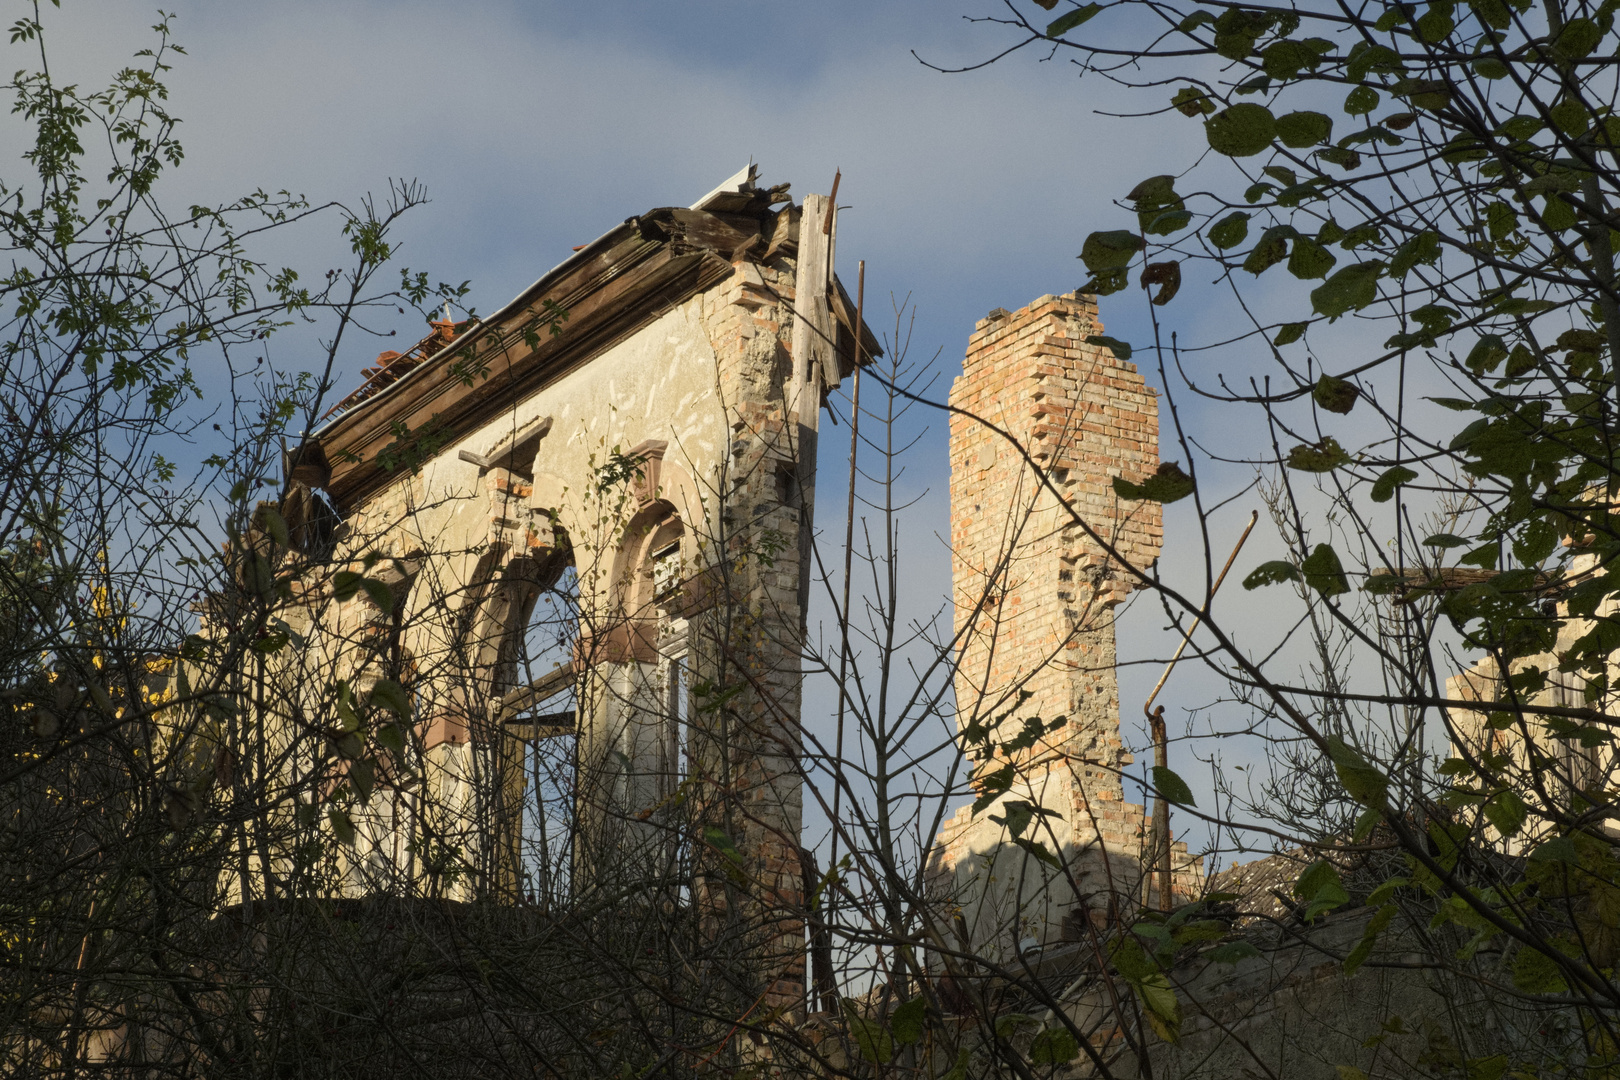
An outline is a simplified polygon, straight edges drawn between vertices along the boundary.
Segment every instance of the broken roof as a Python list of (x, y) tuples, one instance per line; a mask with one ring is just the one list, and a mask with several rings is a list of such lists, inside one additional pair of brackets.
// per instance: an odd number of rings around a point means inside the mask
[[(437, 440), (452, 441), (482, 425), (513, 402), (531, 395), (646, 325), (670, 307), (732, 275), (739, 261), (795, 248), (797, 217), (785, 184), (760, 190), (754, 183), (758, 168), (750, 165), (688, 208), (661, 207), (627, 219), (580, 248), (491, 316), (453, 325), (447, 344), (441, 326), (406, 354), (383, 358), (367, 372), (366, 384), (338, 404), (335, 417), (312, 434), (333, 464), (330, 493), (349, 506), (394, 478), (376, 458), (403, 430), (419, 434), (430, 426)], [(846, 330), (852, 327), (854, 306), (834, 276), (833, 313)], [(862, 350), (870, 357), (883, 355), (875, 336), (862, 322)], [(553, 313), (565, 310), (567, 321), (553, 326)]]

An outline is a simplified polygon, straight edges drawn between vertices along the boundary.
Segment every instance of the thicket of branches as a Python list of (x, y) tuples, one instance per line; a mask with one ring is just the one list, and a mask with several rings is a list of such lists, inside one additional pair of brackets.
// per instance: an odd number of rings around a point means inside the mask
[[(1291, 616), (1245, 625), (1215, 601), (1196, 638), (1202, 658), (1231, 687), (1224, 706), (1196, 711), (1175, 757), (1272, 764), (1254, 783), (1221, 768), (1215, 805), (1181, 811), (1262, 848), (1275, 836), (1326, 858), (1301, 880), (1302, 900), (1323, 911), (1351, 903), (1335, 865), (1379, 866), (1356, 894), (1374, 905), (1364, 944), (1340, 957), (1351, 971), (1394, 925), (1425, 967), (1486, 1004), (1452, 1032), (1458, 1043), (1420, 1063), (1380, 1058), (1375, 1069), (1554, 1075), (1615, 1069), (1620, 867), (1614, 847), (1616, 587), (1616, 365), (1620, 360), (1620, 305), (1615, 266), (1620, 139), (1614, 3), (1516, 0), (1294, 4), (1013, 2), (981, 20), (1014, 53), (1064, 60), (1130, 112), (1185, 116), (1185, 135), (1154, 151), (1175, 168), (1114, 195), (1131, 218), (1085, 237), (1081, 253), (1099, 295), (1144, 289), (1154, 337), (1135, 351), (1157, 362), (1170, 409), (1164, 456), (1177, 449), (1191, 479), (1150, 490), (1116, 482), (1121, 498), (1187, 499), (1203, 537), (1203, 587), (1182, 591), (1144, 575), (1179, 628), (1204, 608), (1228, 540), (1211, 529), (1222, 463), (1249, 462), (1288, 557), (1242, 568), (1245, 588), (1293, 596)], [(1159, 791), (1187, 801), (1180, 779), (1160, 773)], [(1241, 443), (1239, 416), (1265, 437)]]
[[(381, 559), (345, 580), (374, 605), (354, 634), (376, 653), (365, 685), (334, 680), (291, 616), (291, 582), (332, 553), (318, 507), (290, 514), (300, 439), (331, 405), (332, 374), (345, 341), (381, 330), (387, 314), (464, 293), (393, 268), (389, 229), (424, 197), (412, 184), (353, 208), (264, 193), (177, 213), (156, 194), (182, 156), (162, 81), (176, 50), (161, 23), (153, 48), (96, 93), (54, 82), (37, 7), (10, 32), (35, 58), (7, 87), (33, 138), (26, 181), (0, 183), (6, 364), (0, 396), (0, 1060), (15, 1075), (260, 1076), (761, 1073), (1150, 1076), (1196, 1004), (1183, 977), (1200, 944), (1229, 935), (1234, 914), (1213, 897), (1163, 913), (1129, 903), (1047, 960), (984, 945), (928, 883), (928, 854), (944, 818), (966, 798), (984, 742), (1017, 743), (1023, 722), (959, 733), (950, 683), (961, 642), (901, 595), (896, 420), (933, 391), (900, 361), (869, 371), (862, 491), (870, 538), (816, 554), (841, 632), (836, 642), (786, 641), (813, 677), (838, 677), (843, 739), (789, 729), (774, 749), (801, 769), (835, 836), (805, 853), (806, 896), (768, 910), (743, 860), (693, 797), (625, 827), (660, 839), (580, 877), (577, 760), (532, 753), (519, 806), (486, 786), (455, 807), (414, 805), (411, 678), (469, 657), (400, 653), (402, 596), (434, 584)], [(1178, 628), (1203, 615), (1193, 652), (1222, 675), (1272, 770), (1251, 786), (1222, 771), (1215, 806), (1197, 807), (1172, 769), (1150, 773), (1151, 787), (1222, 834), (1307, 849), (1295, 926), (1370, 900), (1366, 935), (1330, 953), (1348, 972), (1389, 962), (1386, 945), (1478, 1006), (1420, 1061), (1375, 1054), (1369, 1071), (1548, 1076), (1615, 1069), (1620, 866), (1613, 848), (1616, 495), (1617, 216), (1616, 7), (1567, 2), (1279, 7), (1133, 0), (1065, 7), (995, 17), (1017, 48), (1047, 50), (1187, 118), (1186, 171), (1145, 178), (1122, 202), (1136, 218), (1083, 242), (1096, 293), (1149, 288), (1160, 384), (1185, 470), (1117, 493), (1194, 507), (1206, 570), (1202, 592), (1141, 574)], [(1200, 417), (1261, 418), (1266, 440), (1247, 458), (1289, 557), (1243, 569), (1246, 587), (1291, 595), (1297, 620), (1278, 628), (1235, 625), (1208, 596), (1226, 546), (1210, 519), (1227, 492), (1212, 491)], [(511, 672), (568, 644), (580, 616), (562, 560), (502, 583), (524, 613), (555, 600), (557, 643), (530, 642), (502, 659)], [(265, 233), (326, 222), (348, 239), (349, 268), (301, 277), (252, 257)], [(779, 926), (803, 923), (812, 959), (804, 1009), (768, 1007), (759, 958)], [(1225, 289), (1250, 323), (1189, 347), (1171, 317)], [(378, 808), (404, 806), (418, 829), (405, 856), (364, 860)], [(284, 372), (269, 347), (285, 331), (319, 336), (318, 373)], [(726, 715), (724, 671), (706, 675), (693, 715)], [(1237, 753), (1194, 724), (1172, 756)], [(291, 670), (308, 697), (266, 701), (264, 688)], [(840, 594), (847, 556), (871, 585)], [(1079, 870), (1054, 844), (1048, 878)]]

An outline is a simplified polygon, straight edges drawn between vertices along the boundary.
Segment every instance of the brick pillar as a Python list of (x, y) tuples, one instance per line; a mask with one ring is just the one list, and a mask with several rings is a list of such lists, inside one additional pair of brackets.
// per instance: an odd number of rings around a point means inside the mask
[[(1072, 521), (1042, 482), (1043, 473), (1066, 502), (1126, 561), (1144, 569), (1158, 557), (1162, 538), (1161, 508), (1157, 503), (1119, 501), (1112, 490), (1112, 476), (1141, 481), (1158, 468), (1156, 395), (1132, 365), (1084, 339), (1102, 332), (1094, 296), (1043, 296), (1015, 314), (999, 308), (977, 323), (949, 403), (980, 418), (952, 415), (950, 443), (954, 598), (957, 630), (965, 631), (956, 685), (962, 726), (1006, 715), (996, 741), (1013, 737), (1029, 716), (1069, 721), (1042, 743), (1014, 755), (1025, 775), (1046, 777), (1023, 794), (1062, 814), (1077, 851), (1100, 839), (1109, 853), (1139, 853), (1142, 810), (1124, 805), (1118, 770), (1122, 767), (1113, 611), (1133, 587), (1129, 571)], [(1011, 443), (979, 419), (1000, 427), (1027, 450), (1027, 461)], [(945, 836), (966, 834), (965, 811)], [(979, 764), (979, 775), (1006, 763), (999, 757)]]

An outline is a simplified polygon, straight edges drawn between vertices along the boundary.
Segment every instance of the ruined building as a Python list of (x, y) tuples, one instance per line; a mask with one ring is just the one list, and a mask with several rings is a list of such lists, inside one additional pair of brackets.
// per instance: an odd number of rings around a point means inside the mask
[[(961, 808), (947, 825), (935, 854), (936, 886), (965, 908), (975, 944), (993, 952), (1075, 936), (1075, 919), (1107, 921), (1157, 898), (1141, 880), (1148, 824), (1141, 805), (1124, 802), (1121, 773), (1133, 760), (1121, 747), (1113, 614), (1136, 583), (1130, 567), (1145, 571), (1158, 557), (1163, 537), (1159, 502), (1119, 500), (1111, 479), (1151, 476), (1159, 465), (1157, 398), (1135, 367), (1092, 339), (1103, 333), (1094, 296), (1049, 294), (1013, 314), (999, 308), (977, 323), (950, 399), (951, 515), (956, 629), (963, 643), (956, 685), (959, 725), (974, 763), (981, 805)], [(1198, 892), (1198, 869), (1177, 844), (1176, 890), (1185, 898)], [(1067, 867), (1058, 871), (1016, 844), (1019, 839), (1041, 845)], [(1015, 839), (1007, 807), (1036, 807)]]
[[(690, 207), (655, 209), (622, 222), (486, 318), (442, 321), (410, 351), (385, 354), (291, 458), (286, 525), (307, 564), (284, 629), (302, 647), (273, 655), (268, 720), (286, 733), (288, 788), (302, 792), (282, 842), (257, 846), (258, 870), (242, 870), (235, 897), (251, 902), (256, 878), (302, 874), (297, 834), (332, 823), (346, 839), (324, 868), (340, 895), (399, 894), (544, 902), (594, 882), (656, 879), (675, 859), (711, 859), (714, 905), (733, 869), (750, 882), (772, 1001), (801, 1001), (804, 987), (800, 655), (809, 585), (817, 419), (827, 392), (853, 371), (857, 332), (866, 357), (880, 352), (832, 270), (837, 221), (825, 198), (757, 187), (751, 167)], [(1143, 901), (1144, 812), (1124, 798), (1112, 617), (1161, 546), (1159, 504), (1117, 499), (1111, 479), (1148, 477), (1158, 464), (1156, 397), (1133, 367), (1093, 340), (1101, 331), (1094, 299), (1070, 294), (981, 320), (950, 398), (954, 596), (962, 645), (956, 683), (961, 728), (984, 799), (956, 813), (935, 853), (935, 881), (971, 916), (977, 945), (993, 950), (1072, 936), (1077, 920), (1109, 921)], [(1028, 856), (1032, 842), (1061, 857), (1074, 878)], [(1180, 849), (1179, 890), (1196, 891), (1199, 871)], [(1023, 833), (1006, 824), (1019, 805), (1039, 808)], [(310, 723), (336, 714), (340, 730), (308, 738)]]
[[(435, 334), (405, 354), (387, 353), (290, 460), (295, 491), (283, 504), (288, 528), (313, 560), (285, 629), (303, 648), (277, 653), (267, 714), (288, 731), (287, 773), (313, 774), (323, 796), (292, 829), (328, 813), (349, 842), (337, 851), (340, 892), (356, 896), (400, 890), (452, 898), (544, 899), (563, 877), (577, 884), (672, 859), (670, 819), (681, 814), (762, 887), (761, 911), (790, 914), (801, 906), (798, 645), (804, 622), (818, 411), (854, 363), (854, 306), (831, 273), (836, 220), (821, 195), (794, 205), (785, 188), (757, 188), (752, 166), (689, 208), (658, 208), (630, 218), (576, 252), (492, 316), (435, 325)], [(400, 723), (371, 722), (382, 743), (375, 759), (340, 737), (297, 741), (312, 717), (348, 717), (395, 700)], [(802, 930), (789, 914), (772, 914), (784, 957), (771, 966), (786, 1001), (802, 993)], [(298, 874), (294, 843), (263, 857), (270, 876)], [(330, 504), (342, 522), (330, 537), (308, 539), (331, 523)], [(244, 873), (239, 897), (253, 899), (253, 873)], [(875, 338), (862, 328), (866, 356), (881, 354)]]

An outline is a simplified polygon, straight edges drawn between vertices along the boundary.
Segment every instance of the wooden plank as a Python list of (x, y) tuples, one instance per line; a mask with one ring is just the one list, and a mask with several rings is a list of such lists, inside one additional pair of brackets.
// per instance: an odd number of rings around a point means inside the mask
[(503, 438), (486, 453), (481, 455), (471, 450), (463, 449), (458, 454), (459, 459), (475, 465), (482, 469), (488, 469), (498, 461), (509, 456), (526, 442), (542, 438), (548, 433), (553, 424), (553, 417), (548, 415), (534, 419), (516, 432)]
[(535, 741), (577, 734), (578, 729), (576, 712), (567, 711), (505, 721), (501, 725), (502, 732), (508, 736), (525, 741)]
[(496, 723), (507, 724), (535, 705), (570, 689), (578, 675), (574, 661), (569, 661), (532, 683), (505, 694), (497, 703), (494, 710)]
[(837, 370), (831, 344), (832, 321), (827, 299), (830, 246), (819, 226), (827, 210), (828, 200), (823, 195), (809, 194), (804, 198), (798, 247), (794, 307), (795, 318), (790, 343), (794, 366), (793, 384), (790, 389), (789, 410), (797, 413), (798, 423), (813, 431), (818, 425), (821, 395), (819, 382), (830, 361), (833, 372)]

